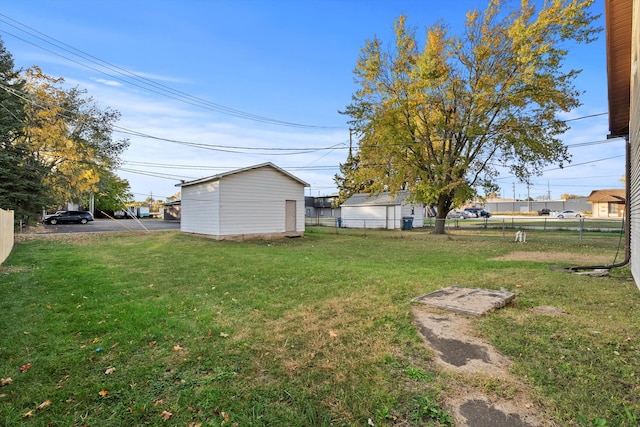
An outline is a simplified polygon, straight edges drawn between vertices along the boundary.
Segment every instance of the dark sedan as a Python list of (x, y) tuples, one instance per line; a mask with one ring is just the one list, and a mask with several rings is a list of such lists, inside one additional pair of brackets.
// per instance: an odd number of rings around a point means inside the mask
[(491, 217), (491, 213), (481, 208), (472, 207), (470, 208), (465, 208), (464, 211), (468, 212), (479, 218), (480, 217), (487, 218)]
[(94, 220), (93, 216), (91, 212), (85, 211), (59, 211), (45, 218), (43, 221), (46, 224), (57, 225), (55, 224), (73, 223), (86, 224), (90, 221)]

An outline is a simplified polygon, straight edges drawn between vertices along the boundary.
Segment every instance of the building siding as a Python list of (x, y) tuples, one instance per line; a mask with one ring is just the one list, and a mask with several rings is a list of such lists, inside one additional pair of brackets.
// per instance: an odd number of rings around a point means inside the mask
[(631, 270), (636, 284), (640, 289), (640, 73), (639, 69), (640, 53), (640, 0), (633, 1), (631, 63), (631, 79), (630, 86), (631, 90), (630, 103), (630, 139), (629, 139), (631, 154), (631, 177), (627, 185), (630, 185), (630, 213), (631, 221), (630, 228)]
[(606, 218), (604, 219), (612, 218), (624, 218), (624, 203), (615, 203), (616, 207), (616, 213), (609, 211), (612, 209), (610, 205), (611, 202), (594, 202), (592, 205), (592, 218)]
[(387, 206), (344, 206), (341, 208), (342, 220), (342, 226), (348, 228), (386, 228), (387, 220)]
[(181, 199), (182, 207), (180, 228), (182, 232), (216, 235), (220, 233), (219, 224), (219, 181), (213, 181), (196, 185), (183, 187), (181, 190)]
[(412, 205), (402, 205), (401, 217), (413, 217), (413, 225), (411, 225), (415, 228), (419, 228), (424, 226), (425, 212), (425, 207), (420, 205), (416, 205), (410, 204)]
[(227, 176), (222, 179), (220, 194), (220, 235), (256, 234), (271, 233), (284, 233), (286, 229), (286, 200), (296, 200), (296, 232), (304, 232), (304, 186), (276, 170), (268, 167), (258, 169), (246, 171), (240, 174)]
[(347, 228), (369, 228), (392, 229), (401, 229), (403, 225), (403, 217), (413, 217), (413, 227), (418, 228), (424, 226), (424, 210), (422, 206), (416, 205), (386, 205), (370, 206), (341, 206), (341, 226)]
[[(304, 234), (305, 227), (304, 214), (304, 188), (307, 184), (269, 163), (182, 184), (182, 212), (181, 231), (215, 236), (219, 238), (241, 239), (248, 238), (269, 238), (287, 236), (300, 236)], [(287, 200), (290, 204), (295, 204), (295, 230), (287, 230)]]

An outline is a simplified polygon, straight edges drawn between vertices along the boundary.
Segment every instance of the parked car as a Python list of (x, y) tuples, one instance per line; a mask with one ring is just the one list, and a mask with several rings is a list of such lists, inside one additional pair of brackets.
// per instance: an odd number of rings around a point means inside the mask
[(582, 213), (571, 210), (565, 210), (557, 214), (558, 219), (559, 218), (578, 218), (582, 217)]
[(54, 213), (52, 214), (47, 214), (44, 216), (44, 220), (45, 220), (51, 217), (62, 213), (66, 211), (59, 210)]
[(452, 218), (463, 219), (470, 218), (474, 218), (477, 216), (476, 215), (470, 212), (457, 210), (452, 210), (454, 211), (450, 211), (447, 215), (447, 218), (454, 219)]
[(491, 213), (481, 208), (472, 207), (470, 208), (465, 208), (464, 211), (471, 213), (476, 217), (482, 217), (489, 218), (491, 215)]
[(47, 217), (43, 220), (44, 223), (53, 225), (67, 223), (74, 223), (85, 224), (89, 222), (94, 220), (93, 216), (91, 212), (85, 211), (59, 211), (54, 214)]
[(537, 211), (538, 215), (550, 215), (551, 211), (551, 210), (547, 208), (543, 208), (543, 209)]

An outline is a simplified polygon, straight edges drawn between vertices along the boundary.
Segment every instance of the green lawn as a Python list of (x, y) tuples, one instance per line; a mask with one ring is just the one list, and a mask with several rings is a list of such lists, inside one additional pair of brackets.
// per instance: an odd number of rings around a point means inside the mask
[[(516, 244), (499, 231), (435, 236), (423, 231), (406, 232), (362, 231), (311, 227), (304, 238), (272, 241), (224, 242), (172, 232), (29, 238), (20, 241), (0, 270), (0, 425), (63, 426), (131, 426), (135, 425), (216, 426), (367, 426), (369, 419), (376, 425), (451, 425), (440, 403), (457, 380), (437, 370), (412, 323), (410, 299), (452, 284), (516, 291), (516, 303), (478, 320), (477, 329), (514, 361), (514, 369), (559, 425), (636, 425), (634, 418), (640, 416), (640, 293), (624, 268), (607, 278), (585, 277), (552, 270), (549, 266), (573, 265), (575, 257), (586, 260), (615, 257), (619, 242), (617, 234), (595, 233), (578, 242), (574, 232), (530, 233), (527, 245)], [(552, 305), (570, 313), (560, 317), (537, 315), (530, 308), (541, 305)], [(507, 256), (516, 252), (532, 255), (513, 259)], [(541, 263), (540, 254), (550, 254)]]

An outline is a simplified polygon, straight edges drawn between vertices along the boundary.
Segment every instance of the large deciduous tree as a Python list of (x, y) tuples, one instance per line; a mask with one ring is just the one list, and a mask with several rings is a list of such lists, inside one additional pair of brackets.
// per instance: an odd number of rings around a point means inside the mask
[(362, 171), (359, 166), (360, 164), (360, 159), (358, 154), (353, 154), (350, 148), (346, 162), (339, 165), (339, 173), (334, 176), (334, 181), (339, 191), (338, 198), (335, 205), (339, 206), (354, 194), (365, 192), (371, 183), (364, 177), (358, 176)]
[(565, 68), (568, 42), (591, 42), (599, 30), (593, 27), (595, 17), (588, 11), (593, 0), (547, 0), (538, 10), (534, 1), (522, 0), (517, 8), (507, 9), (507, 0), (490, 0), (485, 11), (468, 11), (464, 33), (452, 36), (444, 23), (429, 27), (421, 44), (414, 31), (406, 26), (406, 17), (402, 16), (395, 22), (395, 46), (385, 50), (381, 41), (374, 37), (363, 47), (354, 73), (359, 86), (345, 112), (351, 117), (351, 125), (359, 135), (359, 177), (368, 179), (368, 192), (411, 190), (414, 200), (437, 206), (436, 233), (444, 233), (444, 219), (451, 208), (472, 196), (479, 187), (494, 189), (499, 167), (504, 167), (525, 183), (550, 163), (562, 165), (569, 160), (568, 151), (559, 138), (568, 126), (556, 116), (579, 106), (579, 92), (573, 85), (579, 70)]
[(133, 200), (133, 195), (130, 191), (130, 186), (128, 181), (119, 177), (114, 173), (110, 171), (106, 171), (101, 173), (99, 181), (97, 185), (98, 189), (95, 193), (95, 205), (96, 211), (108, 211), (125, 210), (127, 202)]
[(119, 112), (107, 108), (101, 109), (93, 99), (85, 96), (85, 91), (75, 88), (67, 89), (62, 86), (64, 81), (61, 77), (57, 79), (46, 75), (36, 66), (26, 71), (26, 89), (29, 95), (29, 101), (25, 107), (26, 114), (25, 143), (30, 149), (37, 160), (47, 171), (45, 182), (49, 188), (53, 198), (59, 202), (79, 200), (91, 192), (98, 191), (98, 186), (101, 176), (105, 176), (118, 165), (120, 155), (129, 145), (128, 139), (116, 140), (112, 138), (113, 125), (119, 118)]

